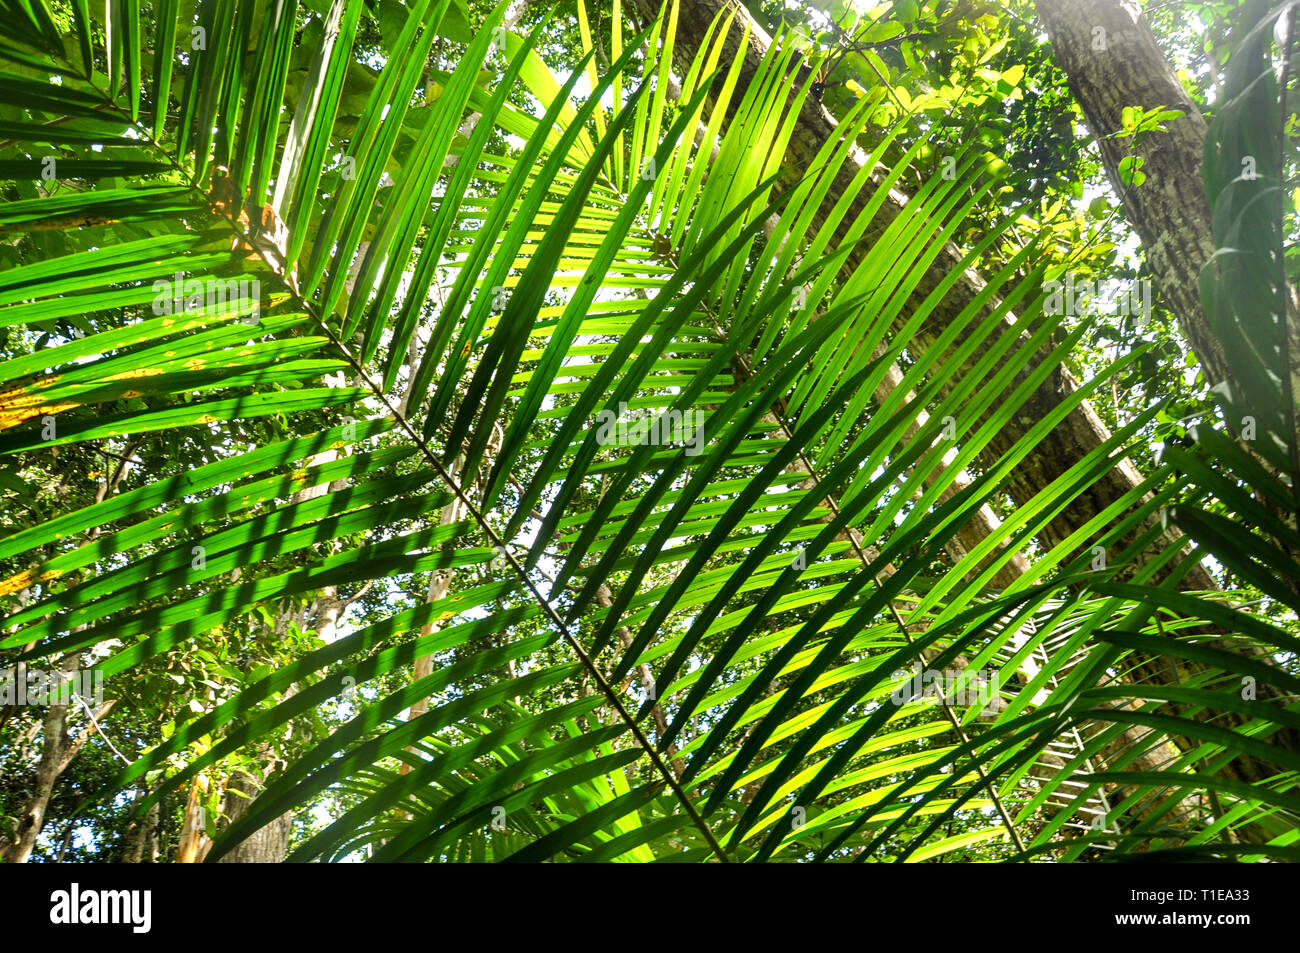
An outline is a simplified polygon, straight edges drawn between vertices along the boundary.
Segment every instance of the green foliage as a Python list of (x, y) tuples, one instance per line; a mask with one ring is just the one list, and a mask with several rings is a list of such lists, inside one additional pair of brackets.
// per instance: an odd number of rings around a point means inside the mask
[[(1295, 527), (1278, 518), (1296, 478), (1294, 429), (1259, 410), (1270, 472), (1222, 434), (1213, 454), (1170, 453), (1141, 486), (1072, 538), (1046, 544), (1041, 530), (1140, 442), (1165, 408), (1153, 400), (1061, 480), (1012, 513), (1003, 506), (1006, 481), (1075, 405), (1124, 378), (1149, 348), (1122, 354), (987, 466), (976, 461), (1096, 325), (1043, 312), (1052, 233), (992, 251), (1016, 220), (990, 212), (991, 194), (1038, 204), (1044, 185), (1004, 179), (987, 159), (1015, 135), (953, 153), (955, 175), (929, 174), (907, 114), (971, 106), (961, 120), (1002, 129), (986, 115), (1043, 68), (1003, 68), (991, 5), (930, 23), (920, 3), (865, 28), (881, 90), (841, 102), (841, 124), (792, 188), (776, 187), (797, 108), (815, 81), (796, 67), (797, 33), (779, 36), (752, 82), (711, 42), (668, 94), (676, 17), (624, 38), (617, 6), (602, 30), (580, 5), (578, 64), (554, 73), (543, 47), (573, 29), (542, 13), (529, 30), (499, 32), (504, 3), (468, 32), (468, 12), (448, 1), (158, 4), (151, 23), (114, 4), (104, 25), (78, 5), (58, 23), (43, 4), (1, 4), (6, 174), (31, 167), (0, 215), (15, 260), (0, 278), (0, 324), (28, 335), (5, 354), (0, 453), (16, 461), (10, 492), (62, 450), (199, 432), (211, 449), (194, 467), (151, 464), (148, 481), (120, 493), (43, 509), (2, 537), (5, 658), (35, 664), (80, 652), (157, 730), (112, 779), (95, 778), (98, 810), (137, 790), (136, 816), (206, 773), (273, 765), (261, 794), (219, 834), (210, 861), (288, 810), (301, 818), (291, 859), (736, 861), (740, 860), (1119, 859), (1171, 850), (1217, 859), (1295, 858), (1298, 756), (1271, 736), (1300, 729), (1295, 673), (1250, 655), (1294, 658), (1296, 638), (1228, 593), (1186, 594), (1177, 585), (1204, 553), (1145, 525), (1164, 508), (1225, 565), (1287, 606)], [(944, 326), (932, 348), (909, 346), (962, 272), (921, 295), (924, 269), (974, 230), (962, 267), (984, 267), (988, 291)], [(890, 72), (921, 68), (898, 25), (962, 38), (940, 73), (963, 69), (963, 87), (906, 90)], [(596, 419), (627, 410), (697, 422), (704, 436), (622, 446), (602, 440)], [(285, 613), (330, 589), (358, 600), (350, 621), (326, 638)], [(1268, 498), (1253, 553), (1228, 542), (1210, 495), (1246, 519)], [(1206, 279), (1242, 327), (1268, 317), (1233, 290), (1234, 274)], [(1264, 208), (1223, 185), (1206, 165), (1229, 230)], [(1005, 514), (978, 546), (956, 547), (961, 529), (987, 509)], [(218, 302), (166, 285), (178, 274), (205, 290), (218, 280), (246, 281)], [(911, 667), (953, 675), (940, 702), (911, 686)], [(860, 211), (827, 201), (843, 169), (868, 200)], [(982, 670), (996, 673), (994, 697), (956, 703)], [(891, 219), (887, 189), (916, 177), (916, 195)], [(1242, 115), (1222, 110), (1216, 143), (1241, 133)], [(142, 34), (174, 39), (172, 60), (145, 48)], [(445, 595), (425, 601), (433, 573), (452, 574)], [(1161, 665), (1178, 666), (1177, 685), (1145, 680)], [(1275, 261), (1278, 230), (1250, 233)], [(1022, 556), (1029, 567), (1006, 586), (994, 579)], [(854, 170), (852, 144), (869, 143), (869, 162)], [(176, 292), (188, 306), (157, 313)]]

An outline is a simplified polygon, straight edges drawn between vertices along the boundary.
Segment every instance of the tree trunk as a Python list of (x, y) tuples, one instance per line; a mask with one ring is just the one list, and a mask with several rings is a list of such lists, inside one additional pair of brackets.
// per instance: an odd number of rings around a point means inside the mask
[[(18, 821), (15, 841), (4, 846), (0, 859), (9, 863), (24, 863), (29, 860), (44, 825), (46, 814), (55, 783), (95, 731), (94, 725), (88, 720), (79, 735), (73, 737), (68, 734), (68, 718), (73, 702), (66, 704), (50, 704), (46, 710), (42, 726), (42, 753), (34, 781), (35, 790), (24, 806)], [(78, 669), (81, 655), (75, 653), (64, 658), (57, 671), (65, 683), (70, 675)], [(109, 700), (98, 707), (93, 717), (98, 720), (114, 707), (116, 700)]]
[[(220, 858), (219, 863), (281, 863), (285, 859), (292, 826), (292, 816), (286, 812), (251, 834), (229, 852)], [(261, 789), (257, 781), (241, 770), (231, 777), (226, 788), (225, 812), (229, 817), (232, 824), (247, 812)]]
[[(156, 832), (161, 816), (159, 804), (155, 802), (143, 818), (137, 817), (129, 823), (124, 837), (125, 845), (122, 863), (156, 863), (158, 857)], [(137, 802), (143, 799), (147, 792), (143, 788), (137, 798)]]
[[(23, 864), (29, 859), (44, 825), (46, 813), (55, 783), (89, 739), (97, 721), (105, 716), (116, 704), (116, 699), (101, 704), (77, 738), (70, 738), (67, 728), (71, 704), (51, 704), (46, 711), (42, 727), (42, 756), (37, 768), (34, 793), (25, 805), (16, 830), (17, 839), (11, 843), (0, 843), (0, 861)], [(116, 490), (127, 474), (134, 444), (128, 441), (119, 465), (109, 480), (100, 482), (94, 501), (99, 503)], [(61, 659), (57, 672), (62, 682), (66, 682), (81, 665), (81, 653), (72, 653)], [(25, 588), (19, 597), (20, 606), (26, 604), (29, 592)], [(87, 539), (94, 541), (102, 531), (97, 528), (88, 533)], [(24, 677), (24, 668), (21, 664), (16, 668), (16, 677)], [(85, 627), (78, 625), (72, 632), (82, 631)]]
[(9, 863), (23, 863), (28, 862), (44, 824), (45, 815), (55, 782), (69, 759), (64, 756), (69, 744), (66, 732), (68, 704), (48, 706), (43, 721), (42, 751), (34, 782), (35, 790), (25, 805), (16, 829), (16, 840), (5, 849), (4, 860)]
[(201, 794), (204, 786), (202, 777), (197, 775), (191, 783), (182, 821), (176, 859), (176, 863), (201, 863), (212, 846), (212, 841), (207, 835), (204, 820), (204, 809), (201, 802)]
[[(1038, 0), (1037, 9), (1050, 37), (1057, 65), (1066, 73), (1071, 90), (1098, 145), (1112, 187), (1122, 201), (1126, 217), (1138, 235), (1164, 299), (1195, 352), (1210, 385), (1231, 380), (1221, 343), (1215, 336), (1200, 302), (1198, 277), (1214, 251), (1212, 220), (1201, 172), (1207, 124), (1196, 106), (1189, 98), (1157, 43), (1138, 5), (1130, 0)], [(1167, 131), (1149, 133), (1137, 139), (1115, 137), (1123, 128), (1123, 109), (1132, 106), (1148, 110), (1160, 107), (1183, 111), (1185, 116), (1165, 123)], [(1131, 154), (1141, 158), (1146, 180), (1137, 188), (1125, 188), (1119, 172), (1120, 161)], [(1166, 664), (1144, 673), (1152, 682), (1177, 682), (1180, 674), (1167, 671)], [(1235, 726), (1247, 720), (1229, 713), (1220, 713), (1220, 721)], [(1293, 733), (1283, 731), (1276, 740), (1296, 750)], [(1242, 779), (1257, 783), (1268, 776), (1245, 770)], [(1280, 694), (1266, 684), (1261, 692), (1280, 701)]]
[[(1098, 145), (1109, 180), (1143, 246), (1159, 290), (1197, 356), (1210, 385), (1232, 381), (1221, 344), (1214, 335), (1200, 301), (1198, 277), (1214, 251), (1211, 213), (1203, 185), (1201, 169), (1207, 124), (1162, 53), (1138, 5), (1130, 0), (1038, 0), (1037, 9), (1050, 37), (1057, 65), (1066, 73), (1071, 90)], [(1167, 132), (1150, 132), (1136, 139), (1114, 137), (1123, 130), (1122, 111), (1129, 106), (1150, 110), (1159, 107), (1183, 111), (1184, 117), (1166, 123)], [(1125, 188), (1119, 172), (1120, 161), (1131, 154), (1141, 158), (1146, 179), (1138, 188)], [(1292, 378), (1300, 394), (1300, 372), (1293, 361)], [(1292, 340), (1300, 340), (1300, 328), (1292, 328)]]

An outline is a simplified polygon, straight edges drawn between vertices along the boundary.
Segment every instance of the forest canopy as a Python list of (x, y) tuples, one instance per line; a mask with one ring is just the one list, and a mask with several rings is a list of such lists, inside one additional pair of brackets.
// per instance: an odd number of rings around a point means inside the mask
[(1090, 0), (178, 0), (0, 0), (0, 858), (7, 862), (497, 861), (1274, 862), (1300, 859), (1300, 321), (1296, 298), (1297, 3)]

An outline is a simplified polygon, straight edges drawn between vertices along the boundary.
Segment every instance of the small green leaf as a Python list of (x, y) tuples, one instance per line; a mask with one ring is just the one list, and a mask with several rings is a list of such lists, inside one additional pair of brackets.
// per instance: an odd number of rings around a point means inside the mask
[(1118, 165), (1118, 170), (1122, 185), (1126, 188), (1135, 188), (1141, 186), (1146, 181), (1146, 175), (1141, 170), (1143, 159), (1139, 156), (1130, 155), (1123, 158)]

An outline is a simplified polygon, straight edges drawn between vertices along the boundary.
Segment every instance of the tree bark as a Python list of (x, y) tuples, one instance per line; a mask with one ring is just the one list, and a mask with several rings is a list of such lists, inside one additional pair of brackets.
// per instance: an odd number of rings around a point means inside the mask
[(192, 782), (183, 815), (176, 859), (176, 863), (201, 863), (206, 856), (212, 845), (211, 839), (207, 837), (202, 804), (200, 798), (203, 788), (203, 778), (197, 775)]
[[(73, 738), (68, 731), (68, 717), (72, 704), (50, 704), (46, 710), (42, 726), (42, 752), (34, 781), (35, 790), (24, 806), (16, 831), (16, 840), (5, 846), (2, 857), (7, 863), (24, 863), (29, 860), (44, 825), (47, 811), (55, 783), (96, 730), (89, 719), (80, 733)], [(80, 655), (72, 654), (62, 660), (58, 672), (65, 682), (80, 664)], [(115, 700), (110, 700), (100, 706), (94, 717), (100, 719), (115, 705)]]
[[(1207, 124), (1162, 53), (1139, 6), (1131, 0), (1037, 0), (1038, 13), (1051, 39), (1056, 63), (1067, 75), (1069, 86), (1098, 145), (1109, 180), (1143, 246), (1160, 291), (1201, 364), (1208, 383), (1233, 382), (1223, 350), (1201, 305), (1198, 276), (1214, 252), (1212, 220), (1201, 172)], [(1164, 108), (1183, 111), (1184, 116), (1166, 123), (1167, 132), (1150, 132), (1136, 139), (1114, 137), (1123, 130), (1122, 114), (1125, 107)], [(1120, 162), (1131, 154), (1141, 158), (1146, 180), (1138, 187), (1126, 189), (1119, 173)], [(1293, 356), (1292, 379), (1300, 394), (1300, 377)], [(1300, 340), (1300, 328), (1292, 327), (1292, 340)]]
[[(12, 863), (25, 863), (29, 859), (44, 825), (46, 813), (55, 783), (89, 739), (97, 721), (105, 716), (116, 704), (116, 700), (111, 700), (100, 705), (81, 733), (74, 738), (69, 736), (67, 727), (71, 704), (51, 704), (46, 711), (42, 726), (42, 754), (35, 777), (35, 791), (24, 807), (13, 843), (0, 842), (0, 860)], [(120, 462), (111, 479), (99, 482), (94, 502), (99, 503), (116, 490), (127, 474), (134, 444), (128, 441)], [(64, 683), (81, 666), (81, 653), (72, 653), (60, 660), (57, 674)], [(94, 541), (102, 531), (97, 528), (88, 533), (87, 539)], [(27, 604), (28, 592), (25, 588), (19, 597), (20, 606)], [(25, 667), (20, 664), (16, 669), (16, 677), (24, 677)], [(78, 626), (73, 631), (81, 631), (85, 626)]]
[[(156, 863), (158, 858), (156, 832), (160, 819), (159, 803), (154, 803), (143, 818), (138, 817), (130, 822), (124, 835), (125, 846), (122, 863)], [(137, 798), (137, 802), (143, 799), (147, 792), (142, 789)]]
[[(292, 815), (286, 812), (251, 834), (233, 849), (219, 859), (218, 863), (281, 863), (285, 859), (292, 826)], [(249, 809), (261, 789), (257, 781), (244, 772), (238, 772), (229, 779), (226, 790), (225, 812), (232, 824), (240, 819)]]
[[(1109, 180), (1143, 246), (1160, 292), (1197, 356), (1209, 384), (1233, 383), (1220, 341), (1210, 325), (1199, 296), (1199, 275), (1215, 250), (1211, 214), (1201, 175), (1207, 124), (1177, 78), (1137, 4), (1129, 0), (1037, 0), (1038, 13), (1051, 39), (1056, 63), (1065, 72), (1071, 90), (1098, 145)], [(1165, 123), (1167, 131), (1148, 133), (1136, 139), (1115, 137), (1123, 128), (1124, 107), (1176, 109), (1185, 115)], [(1120, 175), (1120, 162), (1131, 154), (1141, 158), (1146, 179), (1139, 187), (1126, 189)], [(1163, 668), (1143, 673), (1153, 682), (1176, 682), (1181, 675)], [(1244, 780), (1256, 782), (1266, 779), (1241, 761)], [(1276, 739), (1295, 751), (1295, 736), (1286, 731)], [(1225, 712), (1221, 719), (1235, 726), (1246, 720)], [(1281, 698), (1270, 686), (1264, 686), (1262, 695)]]

